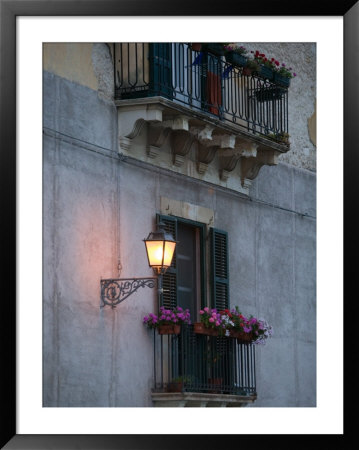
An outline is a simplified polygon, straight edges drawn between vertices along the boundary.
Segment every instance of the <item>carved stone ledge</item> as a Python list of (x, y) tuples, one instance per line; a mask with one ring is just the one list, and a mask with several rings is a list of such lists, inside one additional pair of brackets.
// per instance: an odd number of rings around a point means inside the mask
[[(132, 153), (133, 157), (147, 162), (150, 157), (153, 164), (173, 170), (195, 178), (200, 178), (213, 183), (221, 184), (227, 181), (230, 176), (239, 173), (239, 178), (230, 184), (240, 191), (247, 191), (263, 165), (272, 165), (277, 164), (278, 155), (287, 152), (290, 148), (258, 135), (254, 135), (234, 124), (229, 124), (225, 121), (213, 120), (207, 114), (196, 111), (160, 97), (126, 100), (118, 102), (118, 138), (119, 152)], [(196, 161), (189, 160), (189, 155), (194, 144), (196, 145)], [(134, 142), (139, 144), (134, 146)]]

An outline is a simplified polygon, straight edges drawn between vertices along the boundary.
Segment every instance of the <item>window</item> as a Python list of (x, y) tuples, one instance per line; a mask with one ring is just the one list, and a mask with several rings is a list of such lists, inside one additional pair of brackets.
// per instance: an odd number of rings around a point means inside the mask
[(212, 228), (208, 231), (205, 224), (171, 216), (157, 215), (157, 221), (165, 224), (166, 231), (171, 233), (178, 242), (172, 264), (163, 277), (163, 284), (162, 305), (168, 308), (173, 308), (177, 305), (190, 310), (192, 321), (199, 320), (198, 311), (205, 306), (215, 307), (219, 310), (229, 308), (228, 236), (226, 232)]

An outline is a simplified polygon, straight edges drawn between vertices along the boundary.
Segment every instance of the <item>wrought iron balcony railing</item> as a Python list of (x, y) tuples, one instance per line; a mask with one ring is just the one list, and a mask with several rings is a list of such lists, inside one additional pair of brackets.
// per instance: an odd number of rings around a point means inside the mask
[(256, 396), (255, 346), (247, 343), (239, 343), (237, 339), (226, 337), (216, 337), (193, 333), (193, 325), (182, 325), (180, 335), (158, 335), (154, 329), (154, 383), (153, 392), (184, 392), (226, 394), (245, 396)]
[(122, 43), (115, 46), (115, 96), (117, 100), (161, 96), (175, 103), (203, 113), (217, 121), (235, 124), (248, 132), (274, 138), (288, 133), (288, 89), (253, 74), (248, 77), (242, 67), (227, 62), (223, 56), (216, 56), (208, 52), (193, 51), (189, 45), (182, 43), (164, 43), (160, 44), (138, 43)]

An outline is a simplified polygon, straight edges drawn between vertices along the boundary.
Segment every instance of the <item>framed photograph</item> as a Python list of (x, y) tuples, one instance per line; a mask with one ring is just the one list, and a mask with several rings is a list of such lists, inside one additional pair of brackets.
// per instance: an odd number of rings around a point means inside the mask
[[(326, 7), (278, 2), (268, 10), (268, 4), (226, 2), (220, 6), (158, 1), (91, 1), (85, 3), (58, 1), (23, 2), (0, 0), (1, 96), (0, 108), (2, 189), (4, 206), (4, 253), (11, 261), (4, 264), (3, 369), (2, 403), (4, 414), (1, 448), (117, 448), (130, 449), (215, 447), (271, 438), (285, 441), (295, 436), (324, 436), (341, 439), (344, 435), (343, 368), (343, 282), (343, 213), (355, 185), (358, 100), (358, 4), (354, 1)], [(335, 310), (336, 314), (335, 336), (328, 353), (328, 325)], [(356, 219), (352, 216), (346, 220), (347, 233), (356, 234)]]

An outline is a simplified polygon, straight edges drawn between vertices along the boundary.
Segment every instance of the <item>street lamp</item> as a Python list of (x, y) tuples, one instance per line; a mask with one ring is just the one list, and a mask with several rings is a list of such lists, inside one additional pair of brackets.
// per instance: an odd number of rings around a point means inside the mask
[(157, 279), (158, 296), (162, 295), (162, 276), (170, 266), (172, 261), (177, 242), (170, 233), (167, 233), (164, 228), (166, 226), (162, 223), (159, 223), (155, 232), (150, 232), (147, 238), (144, 239), (149, 266), (153, 269), (157, 277), (112, 279), (101, 279), (101, 306), (110, 305), (113, 309), (120, 303), (141, 287), (145, 287), (154, 288)]
[(166, 232), (164, 228), (166, 226), (162, 223), (159, 223), (156, 232), (150, 232), (148, 236), (144, 241), (145, 243), (149, 266), (154, 270), (156, 274), (163, 275), (170, 266), (172, 261), (177, 241), (176, 242), (171, 234)]

